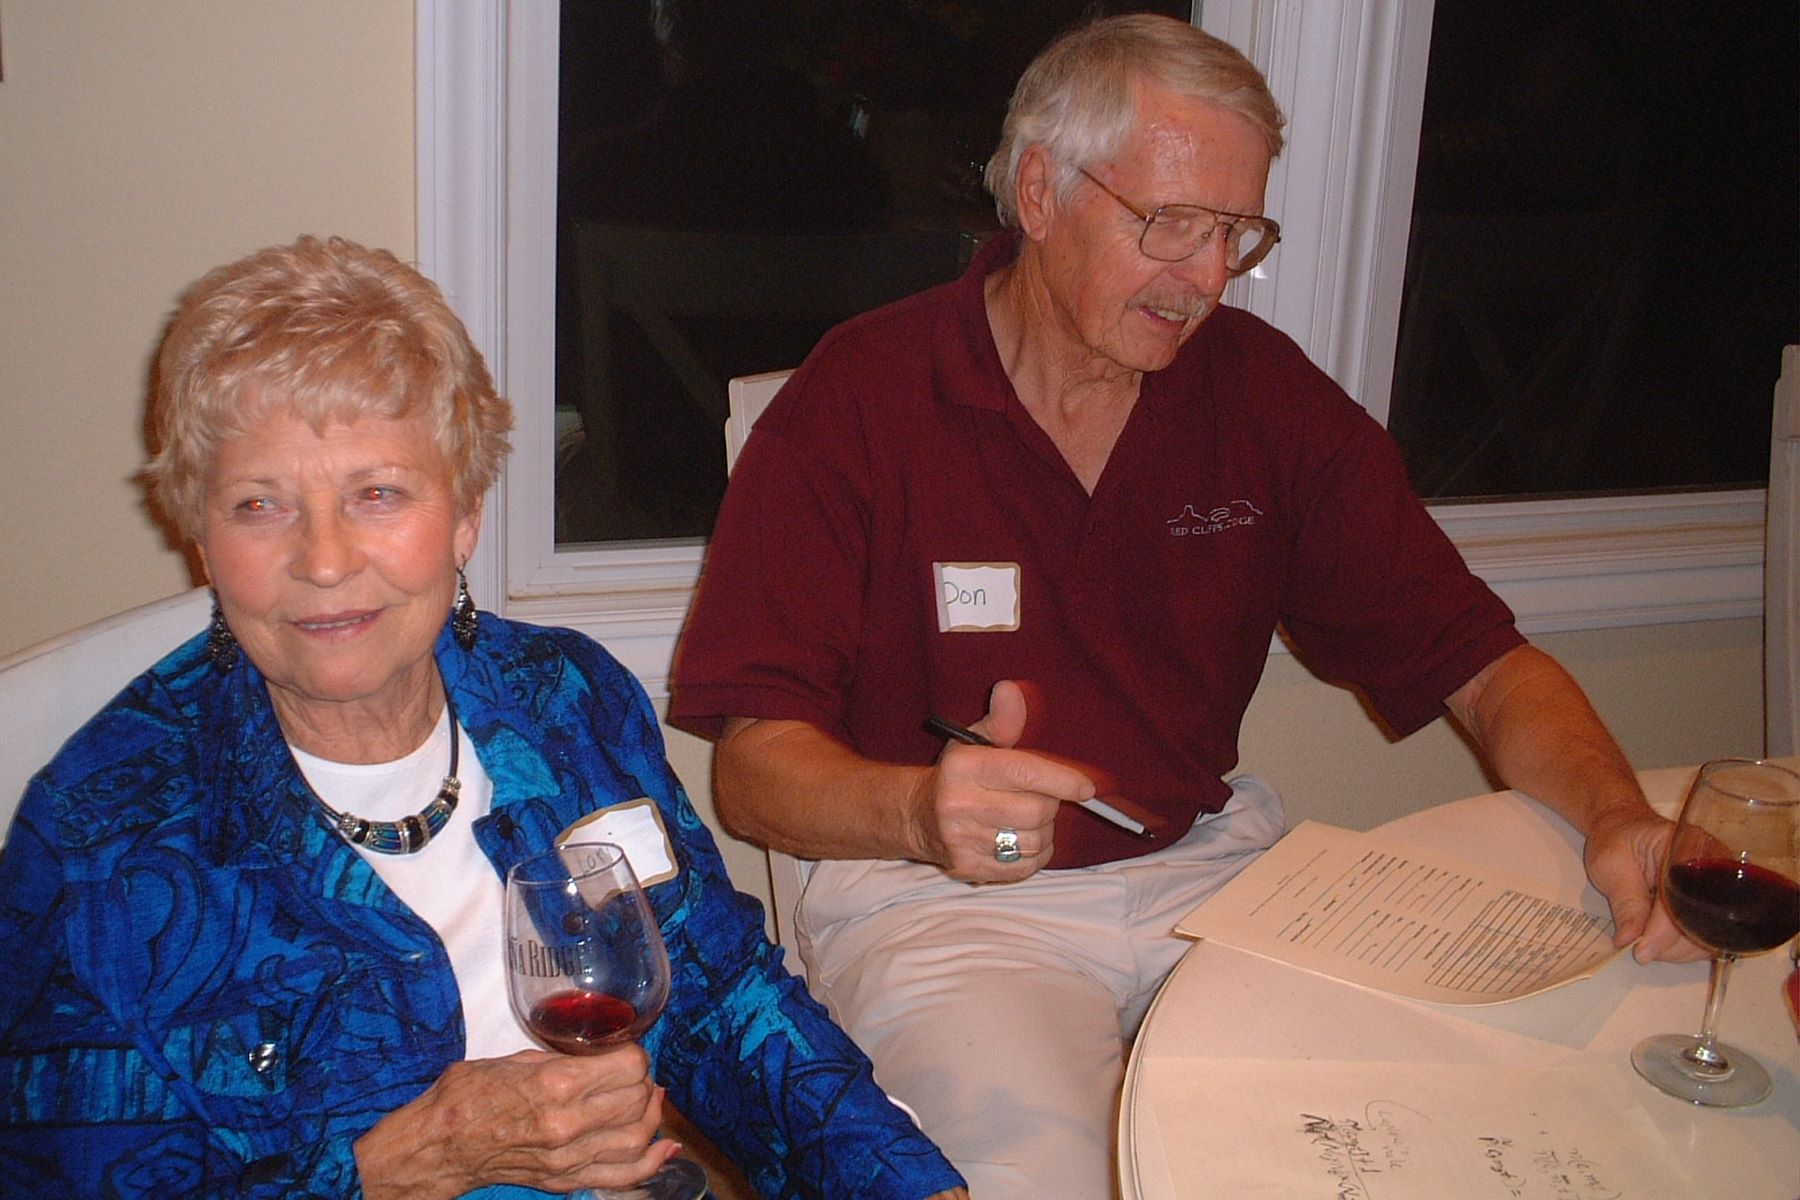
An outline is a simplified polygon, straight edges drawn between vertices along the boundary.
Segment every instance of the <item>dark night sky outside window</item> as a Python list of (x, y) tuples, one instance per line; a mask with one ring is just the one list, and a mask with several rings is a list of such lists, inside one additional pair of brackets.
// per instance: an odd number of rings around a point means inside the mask
[(1800, 340), (1800, 71), (1800, 7), (1791, 3), (1706, 4), (1599, 0), (1457, 0), (1436, 5), (1414, 214), (1390, 420), (1418, 490), (1433, 498), (1504, 497), (1758, 486), (1766, 480), (1771, 397), (1782, 345)]
[(955, 276), (997, 222), (980, 178), (1013, 85), (1028, 60), (1061, 29), (1098, 13), (1149, 10), (1189, 19), (1191, 4), (998, 0), (933, 3), (912, 0), (568, 0), (562, 5), (558, 206), (556, 542), (562, 545), (705, 537), (725, 484), (721, 428), (726, 412), (725, 382), (732, 376), (795, 367), (825, 330), (851, 315)]

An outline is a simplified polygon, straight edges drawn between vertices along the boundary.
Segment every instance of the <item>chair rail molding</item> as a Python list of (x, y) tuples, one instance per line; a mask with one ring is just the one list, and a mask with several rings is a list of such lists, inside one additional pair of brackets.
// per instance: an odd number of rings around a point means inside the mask
[[(523, 0), (418, 0), (416, 30), (418, 265), (444, 288), (518, 413), (514, 455), (485, 503), (484, 536), (469, 569), (481, 603), (510, 617), (574, 626), (601, 641), (658, 696), (665, 694), (672, 650), (699, 570), (702, 547), (686, 542), (559, 550), (554, 544), (553, 413), (557, 5)], [(1265, 270), (1235, 284), (1231, 299), (1285, 329), (1337, 380), (1383, 418), (1391, 383), (1433, 0), (1347, 0), (1331, 6), (1292, 0), (1204, 0), (1201, 25), (1240, 46), (1263, 68), (1290, 119), (1290, 145), (1271, 173), (1270, 206), (1283, 220), (1284, 242)], [(1431, 512), (1532, 632), (1759, 616), (1761, 612), (1762, 489), (1713, 493), (1433, 506)]]

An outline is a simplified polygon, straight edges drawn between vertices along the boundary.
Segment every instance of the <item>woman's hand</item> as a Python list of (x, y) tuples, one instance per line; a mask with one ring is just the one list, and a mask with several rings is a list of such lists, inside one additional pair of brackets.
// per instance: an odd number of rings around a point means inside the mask
[(648, 1058), (637, 1044), (624, 1044), (590, 1056), (570, 1056), (531, 1050), (506, 1057), (453, 1063), (424, 1094), (380, 1120), (353, 1147), (366, 1200), (404, 1197), (417, 1200), (455, 1197), (486, 1184), (517, 1184), (560, 1193), (586, 1188), (618, 1188), (644, 1180), (681, 1148), (675, 1142), (651, 1142), (661, 1118), (662, 1092), (648, 1078)]

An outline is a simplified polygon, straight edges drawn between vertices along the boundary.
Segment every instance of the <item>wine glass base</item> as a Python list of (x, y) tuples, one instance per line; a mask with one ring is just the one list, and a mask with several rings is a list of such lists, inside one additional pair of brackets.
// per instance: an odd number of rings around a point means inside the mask
[(1630, 1058), (1638, 1073), (1664, 1093), (1697, 1105), (1724, 1108), (1746, 1107), (1762, 1101), (1771, 1091), (1771, 1081), (1767, 1072), (1749, 1053), (1737, 1047), (1715, 1042), (1715, 1052), (1727, 1063), (1722, 1071), (1706, 1072), (1688, 1053), (1700, 1043), (1696, 1036), (1673, 1034), (1648, 1038), (1635, 1045)]
[(704, 1200), (708, 1193), (708, 1179), (702, 1167), (688, 1159), (670, 1159), (651, 1179), (623, 1189), (591, 1190), (577, 1194), (575, 1200)]

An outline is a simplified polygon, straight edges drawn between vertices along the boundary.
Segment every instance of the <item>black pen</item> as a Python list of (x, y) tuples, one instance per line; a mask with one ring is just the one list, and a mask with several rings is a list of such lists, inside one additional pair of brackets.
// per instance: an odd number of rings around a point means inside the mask
[[(1116, 826), (1140, 837), (1151, 838), (1155, 837), (1143, 823), (1133, 818), (1100, 798), (1089, 798), (1075, 802), (1082, 808)], [(923, 726), (933, 734), (961, 744), (994, 747), (994, 743), (979, 733), (936, 715), (927, 718)]]

